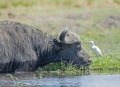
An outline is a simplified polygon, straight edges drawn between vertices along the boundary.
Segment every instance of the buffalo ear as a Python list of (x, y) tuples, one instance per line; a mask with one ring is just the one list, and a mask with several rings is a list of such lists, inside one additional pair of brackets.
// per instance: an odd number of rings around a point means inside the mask
[(59, 36), (59, 41), (63, 43), (65, 43), (65, 37), (68, 31), (68, 27), (65, 27), (64, 30), (63, 29)]
[(54, 49), (56, 53), (57, 53), (63, 49), (62, 45), (58, 40), (54, 39)]

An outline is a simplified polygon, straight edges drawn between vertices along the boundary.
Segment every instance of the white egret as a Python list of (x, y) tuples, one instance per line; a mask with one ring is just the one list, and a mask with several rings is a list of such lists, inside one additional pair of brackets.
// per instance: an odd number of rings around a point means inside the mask
[(94, 41), (89, 41), (90, 43), (90, 47), (92, 50), (96, 55), (97, 56), (102, 56), (102, 53), (99, 47), (94, 44)]

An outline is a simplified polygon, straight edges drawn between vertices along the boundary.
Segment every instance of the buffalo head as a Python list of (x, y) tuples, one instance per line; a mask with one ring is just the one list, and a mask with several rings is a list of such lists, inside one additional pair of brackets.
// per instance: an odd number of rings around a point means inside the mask
[(88, 52), (84, 51), (81, 45), (81, 41), (80, 40), (79, 35), (76, 34), (76, 33), (68, 31), (67, 28), (67, 26), (60, 34), (57, 41), (58, 43), (57, 48), (56, 46), (57, 51), (59, 48), (59, 51), (57, 53), (61, 59), (66, 61), (69, 62), (70, 62), (74, 65), (79, 65), (77, 66), (81, 65), (86, 66), (84, 65), (89, 65), (91, 61), (90, 60), (90, 56), (86, 53)]

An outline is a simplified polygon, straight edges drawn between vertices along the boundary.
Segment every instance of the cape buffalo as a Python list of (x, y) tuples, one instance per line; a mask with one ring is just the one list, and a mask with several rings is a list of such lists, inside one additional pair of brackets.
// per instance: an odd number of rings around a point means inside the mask
[(58, 37), (46, 34), (43, 33), (43, 32), (36, 28), (25, 24), (17, 23), (19, 22), (7, 21), (1, 21), (0, 24), (0, 73), (15, 72), (23, 72), (34, 71), (37, 67), (41, 67), (49, 63), (54, 62), (58, 62), (62, 60), (66, 61), (67, 62), (72, 61), (72, 64), (77, 65), (86, 65), (90, 64), (90, 58), (88, 54), (83, 50), (81, 46), (81, 42), (79, 37), (76, 33), (68, 31), (67, 29), (63, 30)]

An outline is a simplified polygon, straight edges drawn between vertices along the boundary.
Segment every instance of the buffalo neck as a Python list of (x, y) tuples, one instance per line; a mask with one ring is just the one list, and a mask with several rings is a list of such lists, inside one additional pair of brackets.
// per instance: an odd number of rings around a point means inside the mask
[(35, 41), (34, 39), (35, 42), (33, 43), (35, 44), (34, 47), (35, 45), (34, 49), (36, 52), (36, 54), (38, 58), (38, 62), (39, 66), (41, 66), (45, 65), (49, 63), (58, 61), (58, 57), (56, 53), (55, 54), (54, 46), (55, 44), (53, 40), (58, 38), (55, 37), (57, 36), (47, 35), (49, 34), (44, 34), (42, 32), (38, 32), (42, 34), (39, 34), (39, 37), (36, 37), (34, 36)]

